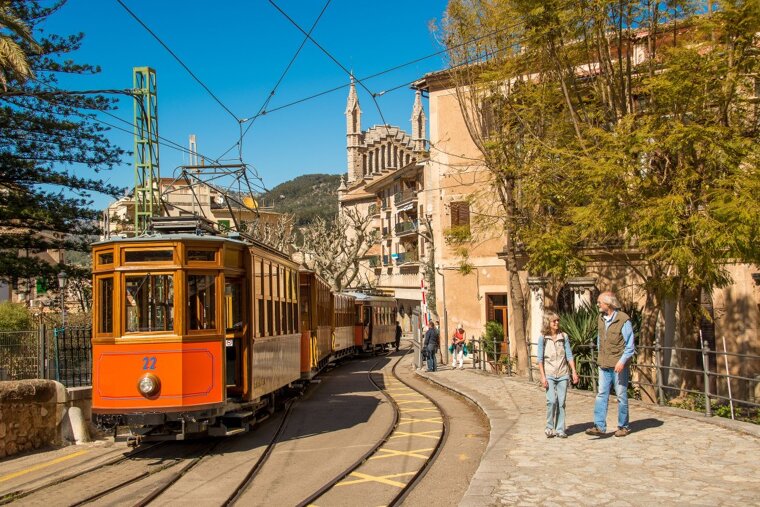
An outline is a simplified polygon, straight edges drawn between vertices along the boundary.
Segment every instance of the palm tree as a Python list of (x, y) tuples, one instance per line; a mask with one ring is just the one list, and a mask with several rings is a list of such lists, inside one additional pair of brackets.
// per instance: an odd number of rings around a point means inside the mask
[(33, 72), (26, 53), (19, 40), (25, 41), (33, 51), (38, 51), (39, 47), (33, 38), (30, 30), (26, 23), (14, 13), (9, 0), (0, 0), (0, 83), (6, 92), (9, 79), (14, 78), (19, 81), (23, 82), (32, 77)]

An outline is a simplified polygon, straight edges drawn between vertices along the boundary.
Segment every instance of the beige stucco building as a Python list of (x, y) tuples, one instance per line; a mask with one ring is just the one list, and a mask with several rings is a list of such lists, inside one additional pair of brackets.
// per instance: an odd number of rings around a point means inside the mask
[[(480, 153), (467, 130), (455, 89), (444, 73), (433, 73), (418, 81), (415, 86), (428, 94), (430, 126), (429, 159), (425, 164), (424, 189), (420, 198), (432, 216), (439, 315), (447, 314), (449, 335), (456, 324), (461, 322), (471, 337), (482, 334), (486, 321), (495, 320), (505, 323), (510, 353), (515, 357), (520, 346), (534, 354), (544, 308), (567, 312), (584, 304), (594, 304), (599, 291), (610, 290), (617, 292), (621, 300), (644, 307), (645, 295), (641, 288), (645, 280), (613, 253), (589, 252), (590, 261), (584, 276), (566, 280), (554, 280), (523, 271), (520, 276), (528, 311), (526, 327), (528, 344), (516, 339), (511, 317), (516, 312), (509, 297), (510, 289), (503, 255), (504, 243), (496, 220), (489, 219), (502, 213)], [(724, 336), (728, 353), (760, 355), (760, 267), (739, 263), (726, 266), (734, 283), (703, 297), (703, 306), (714, 312), (714, 326), (705, 326), (706, 333), (714, 333), (714, 337), (708, 337), (712, 350), (722, 352)], [(657, 332), (660, 345), (671, 348), (676, 342), (678, 310), (674, 302), (665, 302)], [(760, 360), (739, 359), (729, 355), (729, 368), (732, 375), (757, 379), (760, 375)], [(759, 383), (736, 379), (733, 388), (760, 402)], [(463, 238), (470, 257), (464, 258), (447, 236), (462, 239), (468, 225), (470, 234)], [(678, 385), (679, 374), (674, 370), (665, 379), (665, 384)], [(664, 360), (677, 367), (679, 359), (665, 350)], [(472, 267), (471, 272), (459, 269), (463, 261)], [(716, 359), (724, 360), (716, 354), (707, 358), (716, 367)], [(716, 389), (725, 394), (725, 382)]]

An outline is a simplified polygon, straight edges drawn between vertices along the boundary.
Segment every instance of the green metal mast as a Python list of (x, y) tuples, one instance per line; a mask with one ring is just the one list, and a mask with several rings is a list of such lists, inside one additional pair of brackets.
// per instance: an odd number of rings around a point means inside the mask
[(152, 217), (160, 214), (160, 181), (159, 158), (157, 100), (157, 87), (155, 70), (148, 67), (134, 67), (133, 72), (134, 94), (134, 129), (135, 185), (134, 191), (135, 209), (135, 235), (140, 236), (147, 232)]

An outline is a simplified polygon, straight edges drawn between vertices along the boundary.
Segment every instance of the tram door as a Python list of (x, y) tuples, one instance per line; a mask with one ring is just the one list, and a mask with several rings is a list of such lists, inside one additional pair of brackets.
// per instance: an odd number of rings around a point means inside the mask
[(243, 346), (244, 342), (243, 301), (243, 280), (239, 278), (228, 278), (225, 283), (225, 337), (226, 377), (227, 395), (231, 397), (238, 397), (242, 395), (243, 389), (242, 359), (244, 353)]

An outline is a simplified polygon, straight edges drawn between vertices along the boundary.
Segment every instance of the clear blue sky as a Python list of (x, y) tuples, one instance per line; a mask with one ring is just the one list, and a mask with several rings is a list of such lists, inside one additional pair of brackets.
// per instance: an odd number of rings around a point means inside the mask
[[(255, 115), (305, 36), (266, 0), (234, 1), (124, 0), (125, 4), (166, 43), (236, 116), (243, 118)], [(76, 89), (123, 89), (132, 87), (132, 67), (149, 66), (157, 70), (159, 119), (159, 135), (187, 147), (189, 134), (196, 134), (199, 152), (215, 159), (238, 140), (238, 123), (183, 69), (161, 45), (114, 0), (71, 0), (43, 26), (46, 32), (62, 34), (85, 33), (82, 49), (73, 55), (76, 60), (102, 66), (100, 75), (62, 80), (61, 87)], [(443, 16), (446, 0), (368, 2), (351, 0), (332, 0), (311, 36), (360, 78), (441, 50), (428, 25)], [(344, 116), (347, 88), (258, 118), (244, 140), (243, 160), (256, 168), (268, 188), (305, 173), (344, 173), (346, 169)], [(348, 83), (348, 76), (311, 42), (307, 43), (270, 102), (269, 109)], [(434, 57), (365, 82), (376, 93), (409, 82), (445, 65), (441, 57)], [(407, 86), (377, 98), (386, 121), (409, 131), (414, 93)], [(276, 3), (307, 31), (325, 5), (324, 0), (280, 0)], [(126, 188), (134, 184), (132, 156), (128, 156), (121, 167), (97, 176)], [(161, 145), (161, 176), (171, 176), (176, 167), (188, 162), (186, 154)], [(380, 114), (366, 91), (357, 87), (363, 114), (363, 128), (381, 123)], [(112, 130), (108, 135), (119, 146), (131, 151), (134, 142), (130, 133)], [(121, 98), (117, 115), (131, 122), (133, 113), (131, 98)], [(94, 195), (96, 208), (106, 207), (110, 198)], [(103, 115), (104, 120), (131, 130), (129, 126)], [(79, 176), (96, 177), (80, 168), (72, 168)]]

